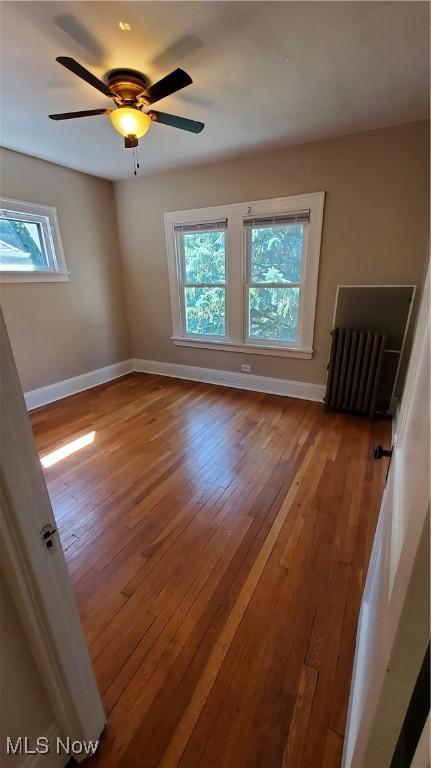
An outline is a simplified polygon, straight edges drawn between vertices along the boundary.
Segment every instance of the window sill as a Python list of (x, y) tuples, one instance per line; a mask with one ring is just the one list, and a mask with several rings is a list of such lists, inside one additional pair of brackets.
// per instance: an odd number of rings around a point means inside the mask
[(176, 337), (170, 337), (175, 346), (209, 349), (217, 349), (223, 351), (234, 352), (292, 358), (309, 359), (313, 358), (313, 350), (272, 346), (268, 345), (264, 346), (244, 343), (240, 344), (223, 341), (195, 340), (195, 339)]
[(0, 272), (0, 283), (19, 283), (42, 282), (65, 282), (69, 280), (70, 272), (22, 272), (18, 271), (16, 272), (10, 271)]

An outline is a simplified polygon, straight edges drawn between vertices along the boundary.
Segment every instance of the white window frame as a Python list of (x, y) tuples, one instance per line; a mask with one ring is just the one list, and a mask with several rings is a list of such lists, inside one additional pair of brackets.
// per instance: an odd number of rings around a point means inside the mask
[[(185, 339), (205, 340), (210, 339), (216, 341), (226, 341), (229, 337), (227, 302), (227, 267), (228, 263), (227, 246), (227, 228), (220, 230), (217, 226), (221, 221), (209, 221), (204, 224), (209, 224), (214, 223), (214, 229), (207, 229), (204, 231), (223, 231), (225, 234), (225, 283), (189, 283), (185, 277), (185, 258), (183, 244), (182, 232), (174, 230), (176, 255), (178, 255), (178, 272), (180, 309), (181, 325)], [(225, 334), (221, 336), (213, 334), (209, 335), (190, 333), (187, 332), (185, 297), (185, 289), (188, 287), (194, 287), (213, 288), (220, 287), (224, 289), (225, 293)]]
[(0, 263), (0, 283), (43, 282), (63, 282), (69, 280), (69, 274), (66, 265), (59, 227), (56, 208), (51, 206), (42, 205), (0, 197), (0, 217), (36, 223), (40, 225), (42, 230), (43, 242), (49, 265), (49, 269), (19, 270), (4, 270)]
[[(313, 341), (324, 201), (324, 191), (307, 194), (180, 211), (168, 212), (164, 214), (173, 329), (172, 340), (174, 345), (258, 354), (309, 359), (313, 356)], [(291, 213), (304, 210), (310, 210), (310, 221), (306, 228), (301, 296), (298, 320), (298, 335), (296, 343), (275, 342), (247, 337), (247, 277), (246, 228), (243, 224), (244, 218)], [(205, 223), (227, 219), (226, 246), (226, 337), (186, 335), (182, 307), (183, 298), (182, 261), (175, 230), (175, 226)]]
[(266, 347), (272, 340), (256, 337), (249, 336), (249, 310), (248, 299), (249, 289), (253, 287), (272, 288), (270, 287), (287, 288), (300, 287), (300, 300), (298, 310), (297, 341), (286, 341), (278, 340), (274, 341), (279, 347), (293, 350), (302, 348), (303, 331), (305, 319), (305, 308), (309, 303), (305, 294), (308, 283), (306, 280), (306, 273), (308, 246), (308, 241), (309, 223), (304, 228), (304, 234), (302, 246), (302, 259), (301, 264), (302, 268), (300, 281), (294, 283), (288, 282), (272, 283), (264, 282), (258, 283), (250, 282), (251, 257), (252, 253), (251, 246), (251, 227), (244, 227), (245, 280), (244, 283), (244, 314), (245, 342), (249, 344)]

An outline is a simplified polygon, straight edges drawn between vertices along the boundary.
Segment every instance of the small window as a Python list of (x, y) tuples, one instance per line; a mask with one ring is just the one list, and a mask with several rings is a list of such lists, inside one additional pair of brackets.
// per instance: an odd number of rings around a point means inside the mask
[(13, 282), (39, 280), (68, 280), (68, 274), (66, 270), (55, 208), (1, 198), (0, 203), (0, 270), (2, 282)]
[(226, 334), (226, 246), (225, 239), (226, 221), (212, 223), (175, 227), (177, 246), (180, 258), (180, 271), (182, 276), (181, 297), (185, 333), (191, 336), (224, 338)]
[(289, 345), (296, 344), (301, 335), (300, 330), (300, 313), (301, 293), (304, 270), (304, 245), (309, 218), (309, 210), (301, 213), (245, 219), (247, 272), (247, 338), (250, 343), (276, 342), (281, 345)]

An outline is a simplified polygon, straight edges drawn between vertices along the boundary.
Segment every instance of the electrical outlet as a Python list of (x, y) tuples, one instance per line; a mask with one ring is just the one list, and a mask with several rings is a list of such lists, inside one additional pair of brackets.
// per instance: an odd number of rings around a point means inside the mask
[(241, 366), (240, 367), (242, 372), (251, 372), (251, 366), (246, 364), (241, 364)]

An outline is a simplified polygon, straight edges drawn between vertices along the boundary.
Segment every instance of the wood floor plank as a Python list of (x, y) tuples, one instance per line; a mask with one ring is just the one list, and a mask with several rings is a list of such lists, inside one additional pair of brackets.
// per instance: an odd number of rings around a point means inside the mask
[(338, 569), (333, 594), (333, 600), (325, 650), (321, 665), (311, 712), (306, 743), (300, 768), (308, 768), (312, 765), (320, 765), (324, 751), (327, 727), (329, 720), (339, 648), (347, 596), (347, 591), (351, 566), (340, 563)]
[(309, 720), (319, 672), (315, 669), (305, 664), (302, 669), (299, 681), (294, 711), (287, 735), (287, 739), (283, 755), (282, 768), (294, 768), (301, 764), (302, 756), (307, 735)]
[(340, 735), (328, 729), (326, 736), (322, 764), (322, 768), (338, 768), (340, 765), (342, 756), (343, 740)]
[(387, 442), (389, 422), (371, 422), (343, 414), (326, 414), (319, 404), (146, 374), (133, 374), (34, 411), (31, 416), (36, 443), (42, 456), (93, 430), (95, 441), (44, 471), (84, 629), (109, 721), (98, 753), (88, 764), (95, 768), (340, 768), (358, 612), (385, 478), (385, 468), (371, 459), (372, 442)]

